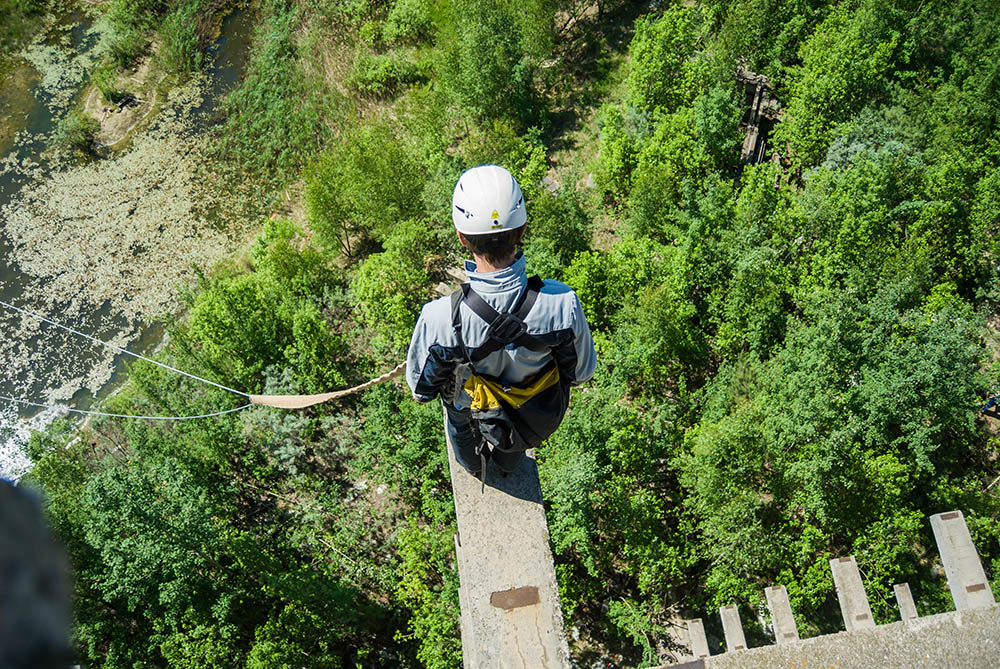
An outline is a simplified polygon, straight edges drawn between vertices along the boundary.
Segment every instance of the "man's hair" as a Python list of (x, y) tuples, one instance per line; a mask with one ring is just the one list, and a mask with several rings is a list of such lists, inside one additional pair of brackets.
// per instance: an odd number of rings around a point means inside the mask
[(467, 241), (472, 254), (482, 257), (488, 262), (495, 265), (513, 256), (521, 240), (524, 230), (524, 226), (518, 228), (495, 233), (472, 235), (462, 233)]

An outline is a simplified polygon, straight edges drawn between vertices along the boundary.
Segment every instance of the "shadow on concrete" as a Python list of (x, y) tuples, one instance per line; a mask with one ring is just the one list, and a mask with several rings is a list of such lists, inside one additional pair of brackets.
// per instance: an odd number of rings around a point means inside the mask
[(505, 476), (496, 464), (490, 461), (487, 462), (485, 485), (516, 498), (541, 505), (543, 501), (542, 498), (536, 460), (532, 457), (522, 457), (516, 469)]

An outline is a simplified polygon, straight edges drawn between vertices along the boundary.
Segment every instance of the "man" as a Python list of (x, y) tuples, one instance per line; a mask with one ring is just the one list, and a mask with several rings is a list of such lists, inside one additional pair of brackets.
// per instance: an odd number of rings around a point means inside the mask
[(440, 395), (447, 414), (446, 427), (458, 464), (483, 479), (487, 456), (494, 460), (505, 474), (514, 470), (527, 448), (535, 447), (555, 429), (565, 413), (570, 387), (591, 379), (596, 361), (592, 337), (576, 293), (560, 282), (527, 277), (525, 259), (517, 250), (525, 231), (527, 215), (520, 187), (508, 170), (495, 165), (482, 165), (464, 172), (453, 191), (452, 216), (461, 244), (471, 252), (474, 260), (464, 262), (469, 283), (454, 295), (425, 303), (413, 333), (407, 359), (407, 380), (416, 401), (427, 402)]

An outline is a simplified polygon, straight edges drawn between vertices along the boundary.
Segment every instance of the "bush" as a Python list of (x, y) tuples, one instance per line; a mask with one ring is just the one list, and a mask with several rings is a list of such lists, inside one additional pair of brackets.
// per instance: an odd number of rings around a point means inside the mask
[(75, 109), (69, 112), (58, 124), (53, 135), (53, 143), (56, 147), (66, 151), (76, 152), (91, 155), (95, 151), (96, 136), (100, 129), (99, 123), (81, 110)]
[(110, 63), (103, 63), (94, 70), (91, 75), (91, 80), (100, 92), (105, 100), (110, 104), (118, 104), (127, 96), (127, 92), (118, 85), (118, 72), (114, 65)]
[(633, 300), (648, 284), (661, 282), (666, 277), (666, 267), (673, 259), (676, 254), (673, 248), (642, 237), (628, 236), (617, 241), (609, 251), (588, 251), (577, 254), (565, 272), (565, 281), (578, 295), (591, 329), (597, 331), (609, 329), (621, 308)]
[(445, 257), (431, 230), (436, 224), (425, 220), (412, 220), (399, 223), (385, 242), (386, 252), (369, 255), (361, 264), (354, 276), (351, 287), (352, 293), (359, 312), (359, 321), (376, 331), (379, 336), (374, 343), (377, 348), (394, 355), (403, 355), (409, 342), (420, 306), (433, 295), (434, 278), (440, 280), (442, 265)]
[(902, 11), (880, 3), (863, 3), (862, 8), (841, 4), (825, 19), (799, 49), (802, 65), (792, 69), (788, 84), (787, 118), (775, 128), (774, 144), (789, 143), (795, 163), (805, 167), (817, 164), (825, 154), (832, 138), (831, 132), (834, 125), (846, 119), (885, 90), (893, 72), (902, 36), (899, 31), (905, 19)]
[(737, 99), (735, 87), (717, 84), (698, 96), (694, 102), (694, 127), (701, 141), (719, 169), (725, 169), (735, 164), (738, 155), (737, 148), (740, 143), (741, 132), (739, 125), (743, 111)]
[(427, 0), (397, 0), (390, 9), (382, 26), (382, 37), (385, 42), (393, 45), (416, 44), (428, 40), (434, 28), (434, 24), (431, 13), (433, 4)]
[(564, 270), (576, 255), (589, 249), (591, 221), (575, 193), (567, 190), (555, 194), (548, 190), (543, 191), (529, 203), (525, 251), (531, 270), (552, 278), (561, 278)]
[(326, 321), (316, 296), (336, 286), (334, 275), (325, 269), (325, 262), (312, 248), (297, 249), (299, 231), (288, 221), (275, 220), (268, 223), (251, 256), (259, 271), (218, 277), (205, 285), (192, 304), (188, 324), (179, 334), (197, 344), (201, 359), (213, 369), (224, 370), (225, 376), (244, 388), (261, 387), (265, 370), (271, 367), (291, 370), (294, 386), (305, 392), (318, 392), (342, 385), (345, 380), (335, 361), (344, 358), (345, 342)]
[(405, 85), (418, 82), (424, 79), (418, 65), (407, 60), (397, 53), (377, 54), (359, 53), (355, 60), (347, 81), (349, 86), (363, 95), (379, 98), (394, 97)]
[(109, 39), (109, 51), (115, 63), (120, 66), (129, 65), (144, 52), (149, 42), (148, 34), (156, 25), (160, 18), (167, 9), (168, 5), (167, 0), (113, 0), (107, 6), (106, 15), (111, 27)]
[(683, 6), (675, 6), (667, 9), (660, 18), (640, 17), (635, 24), (635, 32), (629, 47), (629, 62), (626, 80), (626, 103), (641, 109), (649, 111), (657, 107), (664, 107), (668, 112), (691, 102), (696, 92), (694, 77), (694, 66), (690, 61), (695, 50), (697, 34), (697, 26), (693, 10)]
[(631, 188), (631, 177), (637, 161), (637, 148), (634, 140), (625, 130), (623, 116), (618, 106), (609, 103), (602, 107), (597, 120), (600, 131), (599, 151), (595, 173), (595, 184), (602, 195), (606, 203), (621, 203), (627, 198)]
[(363, 250), (368, 242), (387, 240), (398, 222), (421, 214), (421, 194), (423, 186), (423, 165), (411, 156), (394, 128), (382, 124), (355, 129), (344, 134), (332, 150), (320, 156), (306, 171), (306, 202), (311, 224), (326, 245), (338, 245), (347, 256), (355, 256)]
[(455, 31), (445, 49), (441, 79), (456, 101), (466, 110), (480, 120), (505, 118), (515, 122), (518, 128), (525, 128), (538, 117), (535, 94), (532, 85), (534, 66), (529, 57), (516, 16), (501, 0), (474, 0), (467, 3), (457, 3), (453, 5)]
[(632, 176), (633, 184), (629, 199), (630, 225), (633, 231), (663, 239), (671, 239), (682, 226), (676, 221), (682, 214), (678, 211), (688, 206), (691, 199), (712, 180), (706, 178), (715, 161), (700, 140), (695, 123), (695, 111), (690, 107), (685, 107), (666, 117), (659, 123), (653, 136), (643, 146), (637, 158), (637, 164)]

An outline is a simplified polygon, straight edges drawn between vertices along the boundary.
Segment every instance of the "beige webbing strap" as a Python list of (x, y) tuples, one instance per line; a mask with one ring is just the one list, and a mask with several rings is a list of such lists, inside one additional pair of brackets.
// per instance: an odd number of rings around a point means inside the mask
[(376, 378), (370, 380), (362, 384), (348, 389), (315, 395), (249, 395), (249, 399), (253, 404), (262, 405), (285, 409), (297, 409), (304, 408), (331, 400), (348, 396), (402, 375), (407, 364), (403, 361), (392, 370)]

